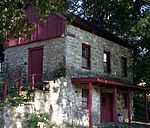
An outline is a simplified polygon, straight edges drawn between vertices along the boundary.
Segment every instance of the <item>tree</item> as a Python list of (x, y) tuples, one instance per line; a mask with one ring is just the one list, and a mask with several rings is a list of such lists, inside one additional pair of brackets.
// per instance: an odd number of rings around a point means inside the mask
[(58, 13), (62, 13), (68, 9), (68, 3), (64, 0), (3, 0), (1, 1), (0, 2), (0, 41), (3, 42), (5, 41), (3, 40), (8, 40), (14, 38), (15, 38), (21, 35), (21, 33), (29, 33), (33, 31), (33, 29), (32, 25), (27, 19), (25, 14), (25, 10), (27, 7), (28, 6), (36, 8), (38, 13), (37, 15), (42, 19), (40, 20), (45, 20), (49, 13), (53, 12)]
[(132, 45), (133, 49), (134, 65), (133, 69), (135, 84), (137, 84), (142, 80), (146, 82), (146, 86), (149, 86), (150, 76), (150, 42), (149, 44), (150, 36), (150, 13), (149, 0), (77, 0), (71, 4), (72, 12), (73, 12), (83, 18), (97, 25), (98, 26), (102, 26), (111, 32), (124, 40), (128, 42)]
[(62, 13), (68, 11), (85, 19), (97, 25), (98, 26), (102, 26), (122, 39), (127, 41), (133, 46), (134, 66), (133, 70), (136, 83), (140, 80), (144, 80), (149, 84), (150, 74), (150, 43), (148, 43), (150, 36), (150, 16), (149, 11), (150, 9), (149, 4), (149, 0), (4, 0), (0, 2), (0, 41), (3, 42), (7, 40), (21, 36), (22, 33), (31, 33), (33, 30), (32, 24), (26, 19), (25, 10), (28, 6), (36, 8), (39, 11), (35, 12), (40, 18), (44, 22), (49, 13), (53, 12), (56, 13)]

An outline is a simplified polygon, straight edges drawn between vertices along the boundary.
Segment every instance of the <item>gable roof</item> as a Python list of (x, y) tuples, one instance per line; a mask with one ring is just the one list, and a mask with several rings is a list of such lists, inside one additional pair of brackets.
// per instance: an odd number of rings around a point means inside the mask
[(104, 38), (120, 45), (128, 48), (131, 48), (131, 46), (126, 42), (121, 39), (105, 29), (103, 27), (97, 26), (81, 18), (76, 16), (72, 23), (71, 24), (84, 30), (92, 33), (96, 35)]
[[(45, 23), (40, 22), (39, 18), (36, 17), (32, 10), (32, 8), (27, 8), (25, 12), (29, 21), (33, 23), (34, 23), (35, 29), (35, 31), (31, 34), (31, 38), (29, 39), (28, 39), (24, 37), (19, 37), (18, 39), (12, 40), (8, 42), (8, 46), (14, 46), (27, 44), (39, 41), (46, 40), (53, 38), (61, 37), (62, 34), (65, 33), (65, 26), (66, 22), (69, 18), (69, 14), (61, 15), (53, 14), (49, 14), (48, 19), (47, 17), (47, 22)], [(102, 27), (100, 27), (96, 26), (89, 22), (77, 16), (75, 16), (75, 21), (74, 19), (72, 23), (71, 21), (71, 24), (84, 30), (92, 33), (99, 36), (109, 40), (113, 42), (123, 46), (126, 47), (130, 48), (131, 46), (126, 42), (122, 40), (116, 36), (106, 30)]]

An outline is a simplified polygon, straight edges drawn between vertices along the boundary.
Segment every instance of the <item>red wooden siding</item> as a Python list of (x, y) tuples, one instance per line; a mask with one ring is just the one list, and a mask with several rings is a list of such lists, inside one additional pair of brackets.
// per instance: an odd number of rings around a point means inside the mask
[(44, 40), (52, 38), (59, 37), (65, 32), (65, 26), (66, 18), (64, 16), (53, 14), (49, 14), (49, 15), (46, 22), (45, 23), (41, 22), (38, 16), (36, 16), (34, 12), (36, 11), (35, 9), (27, 8), (25, 11), (26, 14), (29, 21), (33, 23), (35, 27), (35, 31), (32, 33), (31, 38), (32, 39), (21, 38), (14, 40), (10, 40), (12, 41), (8, 42), (8, 46), (13, 46), (20, 45), (33, 42), (38, 41)]

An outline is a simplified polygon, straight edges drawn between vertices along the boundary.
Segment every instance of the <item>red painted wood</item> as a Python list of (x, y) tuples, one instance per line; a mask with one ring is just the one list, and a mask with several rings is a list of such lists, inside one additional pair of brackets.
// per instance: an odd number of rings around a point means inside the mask
[(31, 90), (34, 90), (35, 82), (35, 74), (32, 74), (31, 77), (32, 77), (31, 80)]
[(138, 91), (146, 91), (150, 92), (150, 89), (148, 88), (136, 86), (131, 85), (124, 83), (122, 83), (110, 80), (106, 80), (101, 78), (71, 78), (72, 83), (75, 84), (83, 84), (87, 83), (92, 82), (92, 84), (96, 84), (102, 86), (117, 87), (122, 87), (128, 89), (130, 89)]
[(147, 103), (148, 105), (147, 98), (147, 92), (145, 90), (144, 94), (145, 106), (145, 118), (147, 123), (149, 121), (148, 116), (148, 108)]
[(127, 123), (131, 124), (131, 92), (129, 88), (128, 91), (128, 118), (129, 122)]
[(34, 24), (35, 30), (31, 35), (31, 39), (23, 38), (18, 38), (20, 39), (10, 40), (12, 41), (8, 42), (8, 46), (12, 46), (21, 45), (34, 42), (38, 41), (45, 40), (53, 38), (59, 37), (65, 32), (65, 28), (66, 18), (62, 16), (54, 14), (49, 14), (49, 15), (46, 22), (41, 22), (39, 18), (35, 12), (37, 12), (37, 10), (36, 9), (27, 7), (27, 10), (26, 8), (25, 12), (27, 16), (27, 19), (32, 23)]
[(109, 122), (113, 122), (113, 99), (112, 101), (113, 97), (113, 94), (111, 93), (102, 93), (100, 97), (101, 105), (100, 103), (101, 108), (100, 106), (101, 112), (101, 122), (104, 123)]
[(117, 88), (115, 86), (114, 91), (113, 104), (113, 120), (116, 126), (117, 126), (118, 123), (117, 118)]
[(3, 101), (6, 100), (7, 91), (7, 87), (6, 80), (3, 84)]
[(92, 92), (93, 88), (92, 87), (92, 83), (90, 83), (88, 84), (89, 92), (89, 128), (92, 128), (93, 126), (93, 120), (92, 107)]
[(34, 81), (37, 82), (41, 82), (42, 77), (41, 79), (43, 72), (43, 46), (38, 47), (29, 49), (29, 63), (28, 61), (29, 65), (28, 63), (29, 69), (28, 67), (29, 71), (28, 70), (29, 77), (29, 81), (31, 81), (31, 77), (34, 73)]
[(22, 86), (22, 81), (21, 77), (18, 81), (18, 93), (20, 94)]

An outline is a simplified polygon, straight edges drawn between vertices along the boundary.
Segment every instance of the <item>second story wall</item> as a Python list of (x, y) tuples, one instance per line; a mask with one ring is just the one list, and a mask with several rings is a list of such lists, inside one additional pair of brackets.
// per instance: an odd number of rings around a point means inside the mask
[[(91, 33), (78, 28), (68, 24), (67, 29), (67, 33), (72, 33), (69, 35), (75, 35), (73, 36), (66, 36), (66, 44), (67, 48), (66, 49), (66, 64), (72, 76), (93, 77), (101, 77), (109, 79), (114, 79), (122, 81), (129, 83), (132, 83), (132, 75), (131, 71), (132, 61), (130, 53), (131, 53), (130, 49), (128, 47), (122, 46), (118, 44), (103, 38)], [(83, 67), (83, 55), (85, 51), (83, 51), (83, 47), (84, 45), (90, 48), (90, 53), (88, 53), (90, 57), (88, 68)], [(107, 59), (110, 59), (109, 63), (108, 61), (110, 67), (105, 66), (106, 56), (107, 54)], [(108, 68), (108, 72), (106, 71), (106, 67)], [(103, 54), (105, 53), (106, 55)]]
[[(61, 38), (50, 39), (50, 40), (39, 41), (29, 44), (22, 45), (20, 46), (10, 47), (5, 50), (5, 64), (7, 67), (6, 71), (7, 79), (14, 79), (19, 77), (28, 78), (29, 76), (29, 60), (30, 62), (29, 58), (30, 54), (29, 53), (30, 49), (34, 49), (39, 47), (43, 47), (43, 51), (42, 64), (43, 62), (42, 72), (44, 76), (44, 80), (45, 78), (46, 80), (49, 78), (58, 76), (59, 74), (60, 67), (64, 67), (65, 63), (65, 41), (63, 37), (59, 37)], [(39, 65), (36, 62), (35, 66)], [(35, 59), (39, 57), (37, 55)]]

